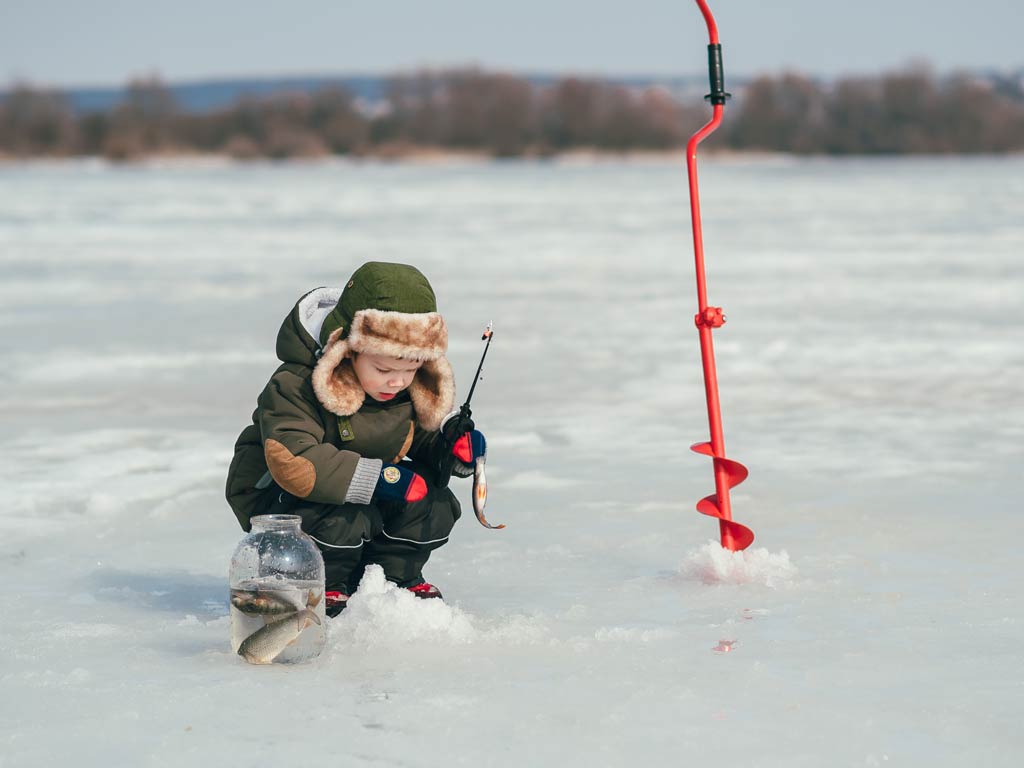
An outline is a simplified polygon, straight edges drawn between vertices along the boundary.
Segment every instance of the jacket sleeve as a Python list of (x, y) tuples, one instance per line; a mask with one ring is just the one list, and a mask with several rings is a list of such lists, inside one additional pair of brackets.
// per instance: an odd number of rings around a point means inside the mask
[(379, 474), (381, 461), (363, 458), (355, 452), (338, 449), (324, 441), (325, 429), (309, 378), (283, 369), (275, 374), (258, 399), (258, 420), (267, 467), (275, 482), (288, 493), (317, 503), (338, 504), (349, 502), (368, 503)]

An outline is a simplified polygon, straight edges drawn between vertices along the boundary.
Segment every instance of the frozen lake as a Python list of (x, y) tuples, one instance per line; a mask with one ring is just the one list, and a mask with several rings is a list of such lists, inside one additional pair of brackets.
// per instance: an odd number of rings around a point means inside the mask
[[(693, 509), (714, 488), (710, 463), (687, 448), (707, 438), (685, 173), (681, 163), (206, 166), (112, 168), (101, 164), (0, 165), (0, 482), (0, 575), (9, 588), (0, 595), (0, 766), (302, 764), (328, 757), (342, 766), (679, 766), (693, 761), (762, 766), (1017, 766), (1024, 757), (1024, 685), (1021, 467), (1024, 454), (1024, 159), (815, 160), (711, 158), (700, 165), (710, 299), (730, 320), (715, 334), (728, 454), (752, 473), (733, 493), (734, 516), (758, 536), (747, 557), (731, 565), (715, 559), (716, 524)], [(447, 595), (448, 605), (416, 603), (368, 582), (359, 604), (328, 625), (328, 653), (314, 664), (289, 669), (250, 667), (230, 653), (226, 572), (240, 530), (221, 495), (232, 446), (273, 368), (276, 329), (301, 293), (319, 285), (339, 285), (366, 259), (413, 262), (431, 278), (451, 330), (451, 358), (464, 397), (481, 350), (480, 331), (493, 318), (496, 337), (472, 405), (489, 442), (490, 520), (509, 528), (487, 532), (471, 516), (468, 485), (457, 486), (466, 514), (425, 572)]]

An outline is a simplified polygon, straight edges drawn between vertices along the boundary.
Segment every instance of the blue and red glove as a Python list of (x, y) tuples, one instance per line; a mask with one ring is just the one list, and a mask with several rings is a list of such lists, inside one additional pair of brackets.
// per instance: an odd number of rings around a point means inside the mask
[(427, 486), (423, 477), (405, 467), (393, 464), (383, 464), (374, 492), (374, 497), (383, 500), (412, 502), (421, 500), (427, 496)]
[(441, 431), (446, 451), (451, 449), (458, 440), (467, 433), (475, 429), (475, 423), (471, 417), (458, 411), (454, 411), (443, 420), (441, 427)]
[(473, 429), (463, 434), (455, 442), (451, 451), (456, 460), (453, 467), (453, 473), (461, 477), (467, 477), (473, 473), (476, 460), (481, 457), (486, 458), (486, 439), (480, 430)]

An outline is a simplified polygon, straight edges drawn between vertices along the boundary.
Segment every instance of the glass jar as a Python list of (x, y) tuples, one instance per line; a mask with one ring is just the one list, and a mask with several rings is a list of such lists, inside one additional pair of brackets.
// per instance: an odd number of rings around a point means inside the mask
[(320, 655), (326, 643), (324, 594), (325, 582), (324, 562), (316, 544), (300, 529), (301, 517), (294, 515), (271, 514), (253, 517), (251, 530), (239, 543), (232, 558), (229, 576), (232, 649), (250, 663), (259, 664), (304, 662)]

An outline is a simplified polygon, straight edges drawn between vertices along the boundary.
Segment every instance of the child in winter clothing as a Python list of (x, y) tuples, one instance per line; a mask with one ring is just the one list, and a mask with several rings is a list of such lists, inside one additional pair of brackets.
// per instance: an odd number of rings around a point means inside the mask
[(337, 615), (368, 563), (381, 564), (388, 579), (422, 597), (440, 597), (440, 592), (423, 579), (422, 569), (432, 551), (445, 543), (462, 509), (447, 485), (449, 474), (470, 475), (474, 460), (486, 451), (486, 443), (471, 421), (452, 413), (455, 398), (454, 377), (446, 357), (447, 329), (428, 280), (412, 266), (371, 261), (357, 269), (344, 289), (318, 288), (302, 297), (279, 329), (276, 348), (281, 364), (259, 396), (252, 423), (239, 435), (227, 480), (226, 497), (242, 527), (249, 531), (252, 516), (271, 513), (297, 514), (302, 517), (302, 528), (318, 544), (325, 560), (329, 614)]

